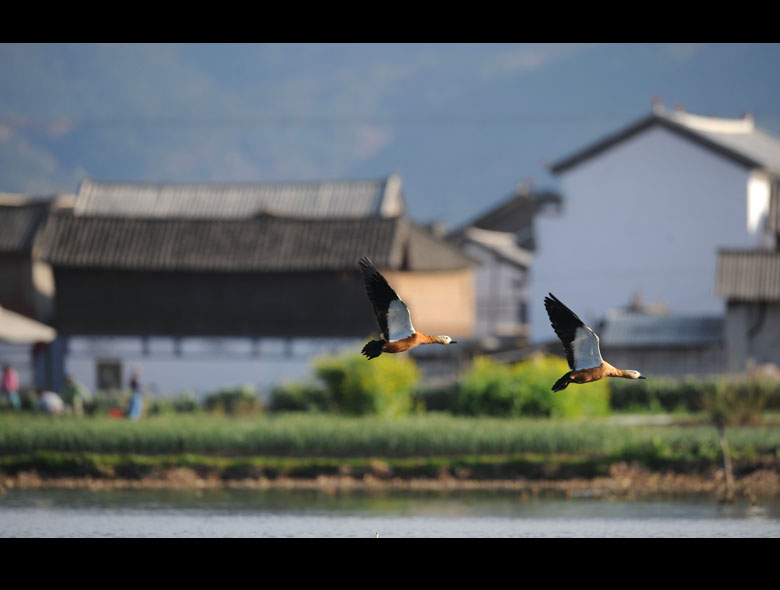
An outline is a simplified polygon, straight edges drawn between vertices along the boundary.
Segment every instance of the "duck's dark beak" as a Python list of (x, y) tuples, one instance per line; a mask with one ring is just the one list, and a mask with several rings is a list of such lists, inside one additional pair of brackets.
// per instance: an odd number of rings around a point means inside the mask
[(450, 344), (454, 343), (458, 343), (457, 341), (453, 340), (452, 341), (451, 339)]
[(646, 377), (644, 376), (639, 376), (638, 379), (646, 379)]

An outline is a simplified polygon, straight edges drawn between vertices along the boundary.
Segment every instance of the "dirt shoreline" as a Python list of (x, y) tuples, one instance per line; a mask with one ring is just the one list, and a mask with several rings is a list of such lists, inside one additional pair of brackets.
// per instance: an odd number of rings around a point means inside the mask
[[(472, 490), (515, 491), (523, 498), (541, 495), (555, 495), (568, 498), (587, 497), (610, 499), (637, 499), (662, 496), (709, 496), (719, 499), (724, 497), (726, 489), (723, 469), (716, 469), (703, 475), (668, 472), (655, 472), (624, 463), (615, 463), (604, 477), (551, 480), (514, 479), (510, 480), (479, 480), (446, 476), (422, 479), (405, 479), (394, 477), (378, 477), (372, 473), (357, 477), (346, 475), (329, 476), (324, 474), (313, 478), (294, 478), (222, 479), (216, 476), (202, 477), (195, 470), (187, 468), (174, 468), (146, 477), (136, 479), (81, 477), (45, 477), (33, 471), (20, 472), (14, 475), (0, 475), (0, 498), (6, 490), (45, 489), (49, 488), (103, 490), (135, 489), (198, 490), (223, 489), (287, 490), (316, 490), (325, 492), (406, 490), (411, 491), (451, 491)], [(780, 473), (774, 469), (759, 469), (735, 479), (735, 500), (746, 499), (752, 502), (780, 499)]]

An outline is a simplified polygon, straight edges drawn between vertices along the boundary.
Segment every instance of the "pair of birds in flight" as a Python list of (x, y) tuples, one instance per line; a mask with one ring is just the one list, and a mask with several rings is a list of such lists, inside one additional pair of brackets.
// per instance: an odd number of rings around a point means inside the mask
[[(572, 383), (582, 384), (595, 381), (608, 377), (618, 377), (630, 379), (645, 379), (637, 370), (621, 370), (604, 361), (600, 352), (598, 335), (551, 293), (543, 300), (555, 334), (561, 340), (570, 370), (555, 382), (551, 389), (556, 392), (562, 390)], [(362, 257), (359, 262), (368, 296), (372, 304), (380, 330), (380, 339), (369, 341), (361, 351), (369, 359), (377, 358), (380, 354), (402, 352), (423, 344), (436, 343), (445, 345), (457, 342), (446, 335), (432, 336), (416, 331), (412, 324), (409, 310), (368, 257)]]

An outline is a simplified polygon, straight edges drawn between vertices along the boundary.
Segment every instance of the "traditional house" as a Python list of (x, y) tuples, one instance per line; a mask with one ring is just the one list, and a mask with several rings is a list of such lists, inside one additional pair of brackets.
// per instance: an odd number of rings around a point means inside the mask
[(776, 177), (771, 185), (769, 214), (766, 220), (766, 230), (774, 239), (774, 249), (725, 249), (718, 252), (717, 263), (716, 293), (726, 301), (726, 323), (727, 365), (730, 372), (740, 372), (769, 364), (780, 366), (780, 177)]
[(482, 350), (493, 350), (522, 347), (528, 343), (528, 278), (535, 248), (534, 219), (541, 211), (557, 207), (560, 201), (559, 196), (551, 192), (532, 192), (528, 185), (520, 185), (512, 195), (449, 234), (447, 239), (480, 263), (476, 270), (476, 318), (475, 335)]
[(132, 366), (141, 365), (145, 385), (154, 392), (175, 393), (186, 390), (200, 394), (222, 387), (249, 384), (266, 393), (275, 382), (306, 377), (312, 357), (347, 350), (358, 351), (377, 326), (356, 261), (365, 254), (371, 257), (414, 311), (415, 326), (425, 331), (469, 338), (474, 329), (473, 260), (405, 217), (398, 176), (381, 181), (255, 185), (145, 185), (83, 182), (71, 210), (62, 209), (49, 216), (36, 241), (53, 270), (57, 290), (55, 316), (63, 374), (74, 374), (92, 390), (124, 386)]
[(639, 290), (648, 300), (664, 302), (671, 316), (723, 316), (725, 304), (714, 291), (717, 249), (766, 248), (772, 246), (765, 230), (774, 175), (780, 170), (780, 140), (756, 127), (752, 118), (730, 119), (703, 117), (656, 105), (649, 115), (553, 164), (551, 170), (560, 177), (564, 199), (560, 212), (536, 217), (537, 246), (531, 283), (531, 323), (535, 342), (550, 339), (552, 335), (543, 305), (543, 296), (551, 291), (573, 308), (585, 321), (596, 325), (607, 310), (619, 307)]

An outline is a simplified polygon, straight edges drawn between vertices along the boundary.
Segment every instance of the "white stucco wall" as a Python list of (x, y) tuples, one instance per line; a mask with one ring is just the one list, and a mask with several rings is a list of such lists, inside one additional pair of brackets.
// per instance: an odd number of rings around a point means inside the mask
[(770, 176), (762, 170), (755, 170), (750, 173), (748, 184), (747, 213), (748, 230), (754, 238), (754, 246), (758, 248), (773, 249), (775, 245), (774, 235), (766, 232), (766, 223), (770, 205), (771, 183)]
[(755, 247), (757, 238), (749, 228), (761, 214), (755, 210), (761, 204), (759, 187), (748, 218), (748, 170), (717, 154), (657, 125), (583, 162), (561, 175), (563, 202), (561, 217), (541, 217), (536, 220), (537, 249), (531, 275), (531, 312), (532, 341), (539, 342), (555, 338), (542, 303), (544, 295), (551, 291), (589, 323), (595, 323), (611, 308), (627, 305), (635, 291), (641, 291), (644, 302), (665, 302), (670, 313), (713, 315), (724, 312), (724, 302), (714, 295), (714, 286), (717, 249), (727, 247)]
[(525, 279), (525, 270), (497, 257), (494, 253), (479, 245), (467, 242), (463, 247), (465, 253), (481, 262), (475, 271), (476, 304), (477, 306), (475, 336), (479, 338), (495, 335), (511, 335), (518, 332), (520, 324), (520, 303), (527, 299), (527, 287)]
[(266, 400), (273, 385), (278, 382), (304, 380), (309, 376), (312, 358), (328, 353), (339, 354), (345, 351), (359, 352), (364, 344), (363, 340), (343, 339), (289, 339), (209, 338), (182, 338), (177, 350), (173, 337), (149, 337), (145, 348), (142, 338), (70, 336), (64, 362), (65, 374), (73, 375), (92, 391), (97, 389), (97, 364), (101, 359), (121, 361), (121, 386), (127, 387), (133, 365), (140, 365), (142, 372), (141, 379), (146, 391), (153, 395), (175, 395), (188, 390), (200, 396), (224, 387), (248, 385), (258, 390)]

